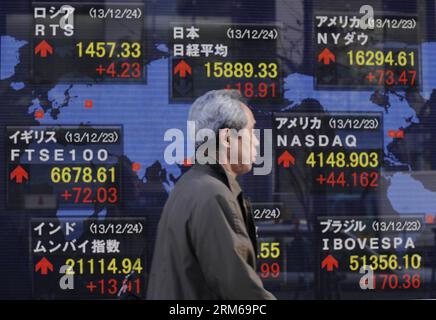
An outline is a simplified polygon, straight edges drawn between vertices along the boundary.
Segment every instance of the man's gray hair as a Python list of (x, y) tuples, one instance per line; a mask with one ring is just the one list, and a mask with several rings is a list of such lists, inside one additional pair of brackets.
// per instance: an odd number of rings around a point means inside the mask
[[(235, 90), (212, 90), (197, 98), (190, 108), (188, 120), (195, 122), (195, 132), (196, 138), (198, 130), (209, 129), (218, 134), (219, 130), (226, 128), (239, 130), (243, 128), (247, 125), (248, 120), (245, 113), (240, 106), (243, 101), (242, 97), (239, 91)], [(206, 141), (202, 139), (195, 142), (196, 149), (197, 148)]]

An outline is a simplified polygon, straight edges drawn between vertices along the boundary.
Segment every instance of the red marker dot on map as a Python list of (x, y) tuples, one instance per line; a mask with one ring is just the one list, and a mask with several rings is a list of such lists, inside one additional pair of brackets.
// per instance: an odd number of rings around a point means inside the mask
[(36, 110), (35, 113), (35, 119), (40, 119), (44, 118), (44, 111), (42, 110)]
[(85, 100), (85, 108), (92, 108), (93, 106), (93, 101), (91, 100)]

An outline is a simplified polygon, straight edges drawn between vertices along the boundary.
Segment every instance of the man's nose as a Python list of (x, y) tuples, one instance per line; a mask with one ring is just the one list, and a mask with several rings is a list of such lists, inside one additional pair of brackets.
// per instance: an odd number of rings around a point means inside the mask
[(260, 142), (256, 134), (254, 132), (253, 134), (253, 144), (256, 148), (257, 147), (260, 145)]

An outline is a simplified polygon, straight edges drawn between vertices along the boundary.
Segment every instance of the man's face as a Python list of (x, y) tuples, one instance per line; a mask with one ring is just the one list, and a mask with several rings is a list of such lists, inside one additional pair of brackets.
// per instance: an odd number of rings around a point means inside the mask
[(257, 148), (259, 145), (259, 141), (254, 133), (255, 124), (256, 122), (252, 112), (245, 104), (241, 103), (241, 108), (246, 115), (247, 119), (247, 125), (240, 131), (238, 136), (232, 136), (233, 141), (231, 145), (237, 145), (237, 150), (238, 154), (237, 156), (238, 160), (236, 164), (231, 163), (232, 171), (236, 173), (237, 175), (241, 175), (251, 171), (253, 162), (255, 162), (257, 154)]

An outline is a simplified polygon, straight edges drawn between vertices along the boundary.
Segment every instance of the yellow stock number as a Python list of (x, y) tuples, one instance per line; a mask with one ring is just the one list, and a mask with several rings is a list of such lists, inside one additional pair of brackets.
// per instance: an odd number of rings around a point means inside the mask
[(275, 259), (279, 257), (280, 253), (279, 242), (261, 242), (260, 245), (260, 249), (259, 258), (264, 259), (270, 258)]
[(356, 51), (351, 50), (347, 52), (348, 57), (348, 61), (350, 65), (364, 66), (399, 66), (403, 67), (408, 66), (415, 66), (415, 52), (411, 51), (412, 52), (400, 51), (398, 52), (377, 50), (373, 51), (358, 50)]
[[(374, 270), (387, 271), (385, 270), (419, 269), (421, 266), (421, 256), (418, 254), (411, 254), (413, 255), (406, 254), (400, 257), (394, 254), (390, 255), (384, 254), (379, 255), (361, 256), (355, 255), (351, 255), (349, 262), (349, 267), (351, 271), (358, 271), (362, 267), (367, 266)], [(401, 266), (401, 260), (403, 263)]]
[(142, 264), (140, 258), (134, 259), (126, 258), (117, 260), (116, 258), (106, 259), (96, 259), (92, 258), (88, 259), (83, 259), (83, 258), (75, 260), (70, 258), (66, 260), (65, 265), (69, 266), (67, 267), (66, 274), (93, 274), (97, 273), (102, 274), (108, 273), (117, 274), (128, 274), (134, 271), (140, 274), (143, 269)]
[(348, 155), (343, 152), (331, 152), (327, 153), (321, 152), (316, 153), (312, 151), (306, 159), (306, 164), (312, 168), (317, 166), (321, 168), (326, 166), (342, 168), (347, 167), (355, 168), (358, 167), (364, 168), (366, 167), (370, 167), (374, 168), (379, 166), (379, 154), (376, 152), (352, 152)]
[(101, 58), (139, 58), (141, 55), (141, 46), (139, 42), (124, 42), (120, 43), (114, 42), (92, 42), (86, 43), (82, 42), (78, 42), (76, 45), (78, 52), (79, 59), (85, 56)]
[(53, 167), (51, 171), (51, 181), (54, 183), (103, 183), (110, 182), (114, 183), (116, 178), (115, 173), (115, 167), (105, 168), (107, 167), (100, 167), (96, 170), (91, 167), (79, 167)]
[(273, 79), (278, 76), (278, 67), (277, 63), (267, 63), (263, 62), (259, 63), (245, 62), (209, 62), (204, 65), (206, 69), (206, 74), (208, 78), (212, 77), (217, 78), (268, 78)]

